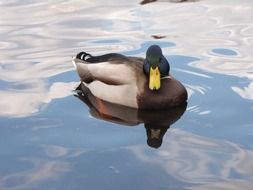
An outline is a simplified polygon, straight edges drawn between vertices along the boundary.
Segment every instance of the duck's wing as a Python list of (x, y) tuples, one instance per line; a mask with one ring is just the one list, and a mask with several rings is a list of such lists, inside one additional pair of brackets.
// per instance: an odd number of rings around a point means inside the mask
[(135, 82), (138, 75), (142, 74), (142, 66), (143, 62), (139, 58), (133, 59), (135, 58), (129, 58), (120, 54), (111, 53), (113, 54), (107, 54), (100, 56), (92, 56), (87, 58), (83, 57), (85, 59), (79, 59), (82, 57), (78, 56), (73, 59), (73, 63), (81, 80), (86, 83), (89, 83), (95, 81), (99, 81), (105, 83), (109, 85), (120, 85), (129, 84)]

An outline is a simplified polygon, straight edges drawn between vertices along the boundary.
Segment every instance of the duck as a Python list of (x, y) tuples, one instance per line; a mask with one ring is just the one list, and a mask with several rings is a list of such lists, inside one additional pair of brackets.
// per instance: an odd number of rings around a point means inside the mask
[(102, 55), (94, 56), (86, 52), (80, 52), (74, 57), (72, 61), (82, 83), (90, 92), (94, 96), (99, 99), (110, 103), (137, 109), (155, 110), (170, 109), (185, 104), (188, 98), (187, 91), (183, 84), (172, 76), (170, 72), (170, 64), (162, 52), (160, 46), (154, 44), (147, 49), (145, 58), (127, 56), (117, 53), (109, 53)]

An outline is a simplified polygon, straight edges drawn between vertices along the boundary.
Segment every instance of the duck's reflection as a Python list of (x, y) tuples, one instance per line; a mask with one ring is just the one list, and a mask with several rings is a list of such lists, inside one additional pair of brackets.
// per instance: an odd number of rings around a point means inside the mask
[(132, 126), (138, 125), (143, 122), (145, 127), (147, 136), (147, 144), (151, 147), (155, 148), (159, 148), (162, 144), (163, 138), (168, 128), (174, 123), (182, 116), (185, 111), (187, 106), (186, 104), (176, 108), (168, 110), (153, 111), (149, 110), (140, 110), (126, 107), (109, 103), (99, 99), (92, 95), (88, 89), (81, 83), (76, 89), (76, 96), (82, 101), (90, 108), (90, 112), (93, 117), (104, 120), (123, 125)]

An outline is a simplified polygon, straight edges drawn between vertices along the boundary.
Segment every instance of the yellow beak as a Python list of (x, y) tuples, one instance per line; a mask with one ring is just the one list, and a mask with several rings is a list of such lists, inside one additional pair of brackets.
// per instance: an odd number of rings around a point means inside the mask
[(149, 74), (150, 72), (149, 81), (149, 86), (150, 90), (156, 90), (160, 89), (161, 84), (160, 77), (160, 72), (157, 66), (156, 68), (155, 66), (154, 70), (151, 66), (150, 69), (150, 70)]

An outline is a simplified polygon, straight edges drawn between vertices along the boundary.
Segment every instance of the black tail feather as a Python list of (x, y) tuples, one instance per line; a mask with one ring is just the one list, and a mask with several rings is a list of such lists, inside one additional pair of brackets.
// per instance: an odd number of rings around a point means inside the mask
[(81, 52), (77, 54), (76, 57), (77, 58), (85, 61), (90, 58), (93, 57), (91, 54), (85, 52)]

